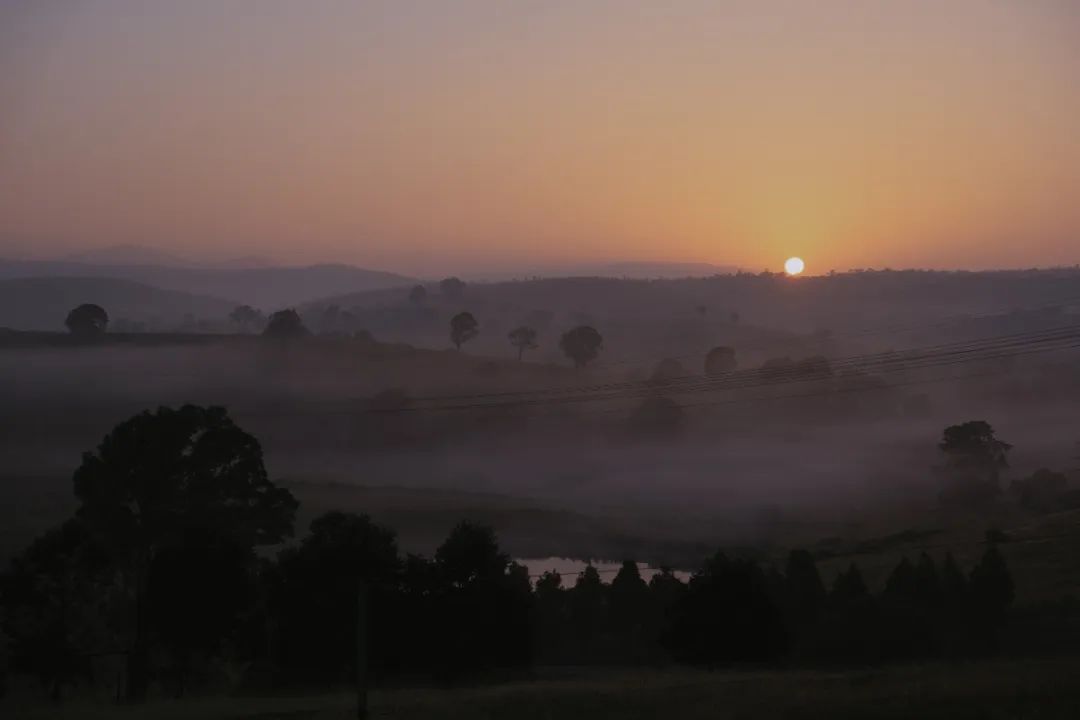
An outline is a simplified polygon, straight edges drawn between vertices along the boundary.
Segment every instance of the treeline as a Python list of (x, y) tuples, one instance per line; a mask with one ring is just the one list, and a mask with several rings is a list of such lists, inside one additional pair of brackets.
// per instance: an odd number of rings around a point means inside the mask
[[(313, 521), (303, 541), (268, 560), (224, 546), (180, 546), (158, 556), (151, 566), (141, 610), (146, 616), (146, 679), (177, 695), (192, 683), (205, 684), (225, 665), (243, 673), (243, 681), (260, 687), (349, 681), (356, 663), (358, 613), (366, 605), (368, 662), (378, 682), (418, 679), (445, 681), (522, 672), (535, 665), (655, 665), (673, 662), (709, 666), (797, 662), (865, 663), (978, 655), (995, 650), (997, 634), (1013, 598), (1012, 581), (998, 548), (991, 544), (967, 577), (948, 554), (940, 567), (925, 553), (914, 564), (905, 558), (893, 569), (882, 592), (871, 593), (854, 564), (826, 588), (808, 551), (792, 551), (783, 571), (719, 552), (684, 581), (669, 569), (644, 580), (635, 562), (625, 561), (609, 584), (589, 565), (568, 589), (557, 572), (544, 573), (534, 584), (526, 569), (499, 550), (493, 530), (463, 521), (430, 558), (399, 554), (394, 532), (361, 515), (331, 512)], [(106, 553), (75, 519), (35, 542), (4, 577), (5, 629), (12, 639), (12, 671), (34, 675), (58, 698), (66, 684), (94, 682), (93, 658), (107, 649), (128, 655), (136, 651), (128, 644), (110, 648), (107, 641), (123, 643), (131, 604), (106, 570)]]
[[(34, 541), (0, 577), (0, 658), (8, 657), (6, 672), (36, 676), (55, 698), (73, 683), (113, 684), (129, 700), (142, 698), (153, 683), (174, 694), (223, 676), (264, 687), (303, 682), (333, 683), (348, 680), (356, 663), (361, 608), (368, 628), (364, 650), (375, 678), (384, 682), (422, 678), (444, 681), (525, 671), (535, 664), (649, 664), (673, 662), (707, 665), (801, 661), (862, 662), (971, 655), (991, 651), (1013, 597), (1012, 581), (998, 548), (993, 543), (967, 576), (948, 555), (939, 567), (929, 556), (899, 562), (880, 593), (872, 593), (853, 564), (827, 589), (809, 552), (793, 551), (782, 569), (718, 552), (685, 581), (668, 569), (645, 581), (634, 562), (626, 561), (609, 585), (589, 566), (568, 590), (555, 572), (536, 579), (499, 548), (493, 529), (462, 522), (430, 557), (401, 554), (394, 532), (361, 515), (332, 512), (314, 520), (300, 542), (270, 554), (257, 548), (280, 546), (292, 533), (298, 502), (268, 479), (258, 442), (233, 423), (223, 409), (187, 406), (143, 413), (117, 426), (93, 452), (86, 453), (72, 480), (79, 505), (73, 518)], [(123, 662), (124, 673), (102, 677), (103, 658)]]

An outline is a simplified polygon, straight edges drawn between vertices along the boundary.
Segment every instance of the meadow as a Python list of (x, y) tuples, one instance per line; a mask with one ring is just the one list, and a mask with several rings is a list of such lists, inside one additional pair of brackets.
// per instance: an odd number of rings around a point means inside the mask
[[(1002, 720), (1076, 718), (1080, 712), (1079, 659), (995, 659), (976, 662), (893, 666), (869, 669), (708, 671), (680, 669), (632, 670), (538, 670), (535, 678), (498, 684), (451, 688), (401, 688), (372, 691), (369, 700), (370, 717), (391, 720), (518, 718), (525, 720), (592, 718), (640, 719), (670, 717), (710, 720), (755, 718), (863, 720)], [(273, 696), (217, 696), (151, 700), (141, 707), (121, 708), (104, 701), (73, 700), (60, 707), (18, 708), (18, 717), (28, 720), (72, 719), (174, 720), (196, 717), (209, 720), (333, 720), (356, 717), (356, 695), (344, 688), (308, 694)]]

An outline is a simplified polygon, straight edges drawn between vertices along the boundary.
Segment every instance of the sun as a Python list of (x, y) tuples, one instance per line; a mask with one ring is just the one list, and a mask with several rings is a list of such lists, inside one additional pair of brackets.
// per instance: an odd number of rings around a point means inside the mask
[(795, 276), (801, 274), (805, 268), (805, 263), (800, 257), (789, 257), (784, 264), (784, 271), (790, 276)]

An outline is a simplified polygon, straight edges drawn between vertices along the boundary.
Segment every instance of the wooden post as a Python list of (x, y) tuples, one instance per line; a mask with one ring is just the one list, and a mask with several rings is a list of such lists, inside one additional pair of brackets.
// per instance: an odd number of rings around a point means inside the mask
[(357, 720), (367, 720), (368, 716), (368, 593), (365, 581), (361, 579), (358, 589), (357, 612), (356, 679), (357, 703)]

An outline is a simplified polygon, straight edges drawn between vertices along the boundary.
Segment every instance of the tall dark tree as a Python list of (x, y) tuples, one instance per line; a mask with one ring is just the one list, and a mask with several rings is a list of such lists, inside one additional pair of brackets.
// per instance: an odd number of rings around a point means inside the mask
[(579, 368), (583, 367), (596, 358), (603, 346), (603, 338), (592, 326), (582, 325), (574, 328), (563, 334), (560, 343), (560, 347), (566, 356), (572, 360), (575, 366)]
[(511, 558), (500, 550), (494, 530), (490, 527), (465, 521), (457, 525), (436, 552), (435, 559), (443, 575), (451, 584), (462, 586), (474, 580), (490, 580), (504, 575)]
[(951, 552), (946, 554), (942, 564), (940, 575), (943, 600), (947, 608), (959, 609), (966, 602), (968, 589), (967, 581), (955, 560)]
[(456, 348), (459, 352), (462, 344), (474, 338), (478, 333), (478, 323), (472, 314), (468, 312), (460, 312), (451, 319), (451, 339)]
[(1009, 466), (1007, 456), (1012, 446), (997, 438), (991, 425), (984, 421), (970, 421), (945, 428), (939, 448), (945, 457), (950, 484), (943, 493), (942, 498), (948, 502), (984, 502), (997, 496), (1000, 492), (1000, 470)]
[(0, 576), (0, 597), (3, 601), (1, 632), (11, 638), (12, 670), (38, 677), (53, 699), (59, 699), (66, 684), (89, 673), (88, 653), (116, 644), (114, 636), (106, 621), (112, 613), (115, 587), (111, 580), (107, 555), (82, 522), (69, 520), (60, 526), (43, 534), (11, 562), (11, 567)]
[(80, 503), (76, 515), (108, 549), (131, 594), (135, 622), (129, 657), (128, 690), (132, 698), (142, 697), (146, 687), (146, 662), (149, 648), (147, 590), (151, 569), (162, 553), (175, 548), (221, 545), (250, 551), (254, 546), (278, 543), (291, 534), (297, 503), (288, 491), (275, 486), (267, 477), (259, 442), (236, 425), (222, 408), (186, 405), (178, 409), (163, 408), (142, 413), (116, 426), (93, 452), (86, 453), (74, 476), (75, 493)]
[(887, 578), (883, 596), (887, 600), (896, 604), (908, 605), (916, 602), (918, 595), (918, 582), (915, 567), (905, 555), (893, 569)]
[(598, 571), (593, 565), (589, 564), (579, 575), (569, 594), (571, 632), (575, 640), (576, 654), (579, 658), (587, 662), (594, 662), (606, 658), (605, 639), (607, 635), (609, 620), (608, 588), (604, 584)]
[(781, 613), (773, 603), (767, 588), (765, 575), (755, 563), (742, 559), (730, 559), (720, 552), (712, 558), (691, 578), (686, 595), (678, 607), (668, 640), (676, 659), (693, 664), (708, 665), (774, 659), (786, 650), (788, 640)]
[(647, 610), (648, 594), (648, 585), (642, 577), (636, 561), (626, 560), (621, 565), (610, 586), (610, 596), (612, 619), (617, 625), (628, 626), (639, 622)]
[(921, 608), (928, 612), (935, 613), (939, 611), (943, 598), (943, 594), (940, 576), (936, 565), (928, 553), (922, 552), (915, 568), (914, 585), (916, 600)]
[(355, 668), (357, 601), (362, 582), (367, 595), (369, 612), (383, 621), (370, 627), (369, 654), (374, 671), (381, 672), (401, 660), (398, 646), (394, 641), (395, 628), (390, 620), (396, 618), (393, 596), (402, 567), (394, 532), (375, 523), (367, 516), (335, 511), (324, 514), (311, 522), (309, 533), (297, 548), (284, 551), (279, 557), (280, 578), (274, 597), (278, 625), (280, 662), (309, 678), (345, 678), (345, 669)]
[(866, 585), (860, 570), (854, 562), (836, 577), (828, 599), (824, 625), (814, 641), (815, 649), (827, 657), (849, 661), (871, 661), (880, 657), (880, 639), (877, 630), (876, 604)]
[(978, 564), (972, 569), (969, 584), (969, 591), (972, 605), (979, 613), (996, 620), (1003, 616), (1013, 602), (1014, 596), (1014, 583), (1005, 561), (996, 544), (991, 543)]
[(529, 350), (536, 349), (538, 346), (536, 342), (537, 332), (534, 328), (526, 325), (522, 325), (512, 330), (508, 335), (511, 345), (518, 349), (518, 360), (521, 361), (524, 351)]
[(852, 562), (846, 571), (841, 572), (837, 577), (834, 583), (830, 599), (836, 606), (843, 608), (850, 607), (866, 600), (870, 595), (859, 568)]
[(494, 532), (490, 527), (464, 522), (456, 527), (435, 553), (435, 566), (442, 589), (438, 594), (442, 599), (435, 608), (436, 617), (441, 618), (439, 627), (441, 666), (444, 672), (455, 673), (495, 666), (512, 667), (528, 664), (531, 658), (531, 590), (527, 570), (513, 562), (500, 549)]
[(301, 338), (309, 336), (310, 332), (304, 324), (298, 313), (293, 309), (286, 309), (272, 313), (263, 332), (264, 337), (284, 340)]
[(90, 338), (100, 336), (106, 332), (109, 321), (108, 313), (101, 306), (89, 303), (80, 305), (69, 312), (65, 321), (65, 325), (71, 334), (79, 337)]
[(823, 609), (826, 596), (826, 591), (812, 554), (806, 550), (799, 549), (790, 551), (785, 569), (786, 589), (786, 602), (788, 614), (796, 627), (803, 627), (811, 625), (817, 621)]

